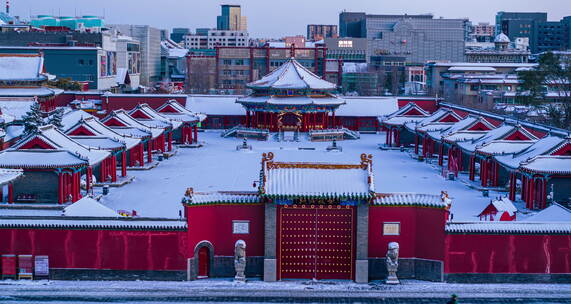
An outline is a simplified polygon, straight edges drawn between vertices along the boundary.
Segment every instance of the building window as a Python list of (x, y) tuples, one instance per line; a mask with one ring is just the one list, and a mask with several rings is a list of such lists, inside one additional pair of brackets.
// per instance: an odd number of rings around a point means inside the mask
[(351, 48), (353, 47), (353, 43), (352, 42), (354, 41), (348, 40), (342, 40), (338, 41), (338, 47), (341, 48)]
[(232, 228), (233, 234), (249, 234), (249, 221), (244, 221), (234, 220), (232, 223)]
[(390, 235), (394, 236), (396, 235), (400, 235), (400, 222), (384, 222), (383, 225), (383, 235)]
[(83, 59), (79, 59), (78, 63), (79, 61), (79, 65), (83, 66), (84, 64), (85, 66), (85, 60)]

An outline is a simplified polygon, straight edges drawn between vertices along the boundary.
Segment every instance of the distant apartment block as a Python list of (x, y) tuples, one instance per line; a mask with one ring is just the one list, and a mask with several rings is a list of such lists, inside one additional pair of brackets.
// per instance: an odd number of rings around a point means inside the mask
[(248, 32), (244, 31), (216, 30), (209, 30), (204, 36), (204, 32), (184, 36), (184, 46), (188, 49), (213, 49), (218, 46), (241, 47), (249, 46), (249, 37)]
[(307, 39), (311, 41), (317, 41), (322, 40), (326, 38), (337, 38), (338, 36), (338, 29), (337, 25), (329, 25), (315, 24), (311, 24), (307, 26)]
[(241, 15), (241, 5), (225, 5), (221, 5), (221, 15), (217, 17), (217, 29), (227, 31), (247, 31), (247, 17)]

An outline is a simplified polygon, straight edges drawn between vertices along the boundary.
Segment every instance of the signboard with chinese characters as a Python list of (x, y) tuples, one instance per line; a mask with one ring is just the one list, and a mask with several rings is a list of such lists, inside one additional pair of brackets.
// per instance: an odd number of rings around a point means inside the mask
[(232, 228), (233, 234), (249, 234), (249, 221), (233, 221), (233, 230)]
[(34, 271), (35, 277), (49, 277), (49, 260), (48, 256), (35, 256)]
[(383, 235), (400, 235), (400, 223), (398, 222), (387, 222), (383, 223)]

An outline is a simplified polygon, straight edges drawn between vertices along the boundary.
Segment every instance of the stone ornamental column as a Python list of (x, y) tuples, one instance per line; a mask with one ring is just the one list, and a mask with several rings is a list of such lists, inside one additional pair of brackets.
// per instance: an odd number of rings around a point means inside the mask
[(355, 278), (355, 282), (364, 284), (368, 283), (369, 273), (368, 271), (369, 267), (368, 254), (369, 214), (369, 206), (367, 201), (361, 203), (357, 206), (356, 215), (357, 216), (356, 223), (357, 223), (356, 230), (356, 249)]
[(275, 282), (277, 279), (277, 265), (276, 252), (277, 248), (276, 243), (276, 230), (277, 210), (276, 205), (272, 202), (265, 202), (265, 213), (264, 248), (264, 275), (263, 280), (266, 282)]

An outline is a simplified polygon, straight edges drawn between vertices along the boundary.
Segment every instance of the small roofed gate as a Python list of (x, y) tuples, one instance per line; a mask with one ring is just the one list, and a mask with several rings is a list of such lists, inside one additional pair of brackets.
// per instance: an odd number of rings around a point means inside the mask
[(327, 205), (323, 204), (315, 205), (278, 205), (278, 279), (298, 278), (314, 279), (345, 279), (350, 280), (354, 279), (355, 243), (355, 206)]

